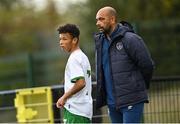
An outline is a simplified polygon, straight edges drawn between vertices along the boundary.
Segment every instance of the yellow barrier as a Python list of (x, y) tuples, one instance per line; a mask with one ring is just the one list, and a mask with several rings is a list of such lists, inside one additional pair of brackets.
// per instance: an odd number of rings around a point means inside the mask
[(15, 106), (17, 110), (17, 116), (16, 114), (17, 121), (21, 123), (28, 122), (28, 123), (37, 122), (53, 123), (54, 122), (53, 111), (53, 106), (51, 88), (49, 87), (41, 87), (37, 88), (21, 89), (16, 91), (16, 97), (14, 100)]

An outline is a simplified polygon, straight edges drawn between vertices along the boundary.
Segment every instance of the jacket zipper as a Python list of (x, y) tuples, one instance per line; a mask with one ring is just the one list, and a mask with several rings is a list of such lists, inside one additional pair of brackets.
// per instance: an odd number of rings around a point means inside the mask
[(110, 44), (108, 50), (109, 61), (110, 60), (109, 62), (110, 74), (110, 75), (112, 83), (113, 88), (112, 91), (113, 95), (115, 102), (114, 100), (115, 104), (116, 109), (118, 109), (117, 105), (116, 94), (114, 82), (112, 76), (112, 67), (110, 65), (112, 65), (111, 62), (110, 50), (111, 44), (112, 46), (112, 41), (110, 37), (108, 35), (107, 38), (109, 40)]

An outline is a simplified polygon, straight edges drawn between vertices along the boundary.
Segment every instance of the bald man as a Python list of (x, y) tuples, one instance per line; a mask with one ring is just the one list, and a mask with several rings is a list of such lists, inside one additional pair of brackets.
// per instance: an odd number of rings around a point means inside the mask
[(112, 123), (140, 123), (143, 112), (144, 107), (144, 103), (148, 101), (147, 89), (149, 88), (149, 83), (152, 77), (153, 67), (153, 62), (151, 58), (150, 54), (142, 38), (133, 32), (132, 26), (125, 22), (121, 23), (117, 23), (117, 13), (115, 9), (111, 7), (107, 6), (102, 8), (97, 12), (96, 17), (96, 23), (98, 30), (99, 28), (99, 33), (95, 34), (94, 38), (96, 47), (96, 70), (97, 84), (96, 107), (100, 108), (105, 105), (108, 105), (109, 113)]

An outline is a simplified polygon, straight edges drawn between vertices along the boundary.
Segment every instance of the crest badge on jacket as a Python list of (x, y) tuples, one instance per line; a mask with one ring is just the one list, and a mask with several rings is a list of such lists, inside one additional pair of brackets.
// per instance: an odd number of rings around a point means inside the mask
[(116, 45), (116, 49), (120, 51), (123, 47), (123, 46), (122, 42), (117, 42)]

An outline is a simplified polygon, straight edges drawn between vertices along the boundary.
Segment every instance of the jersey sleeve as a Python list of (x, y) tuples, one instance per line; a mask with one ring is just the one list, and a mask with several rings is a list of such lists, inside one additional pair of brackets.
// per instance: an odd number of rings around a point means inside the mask
[(69, 66), (70, 74), (71, 82), (74, 83), (78, 80), (80, 79), (84, 79), (83, 66), (81, 62), (81, 61), (76, 58), (72, 58), (70, 62), (69, 61)]

